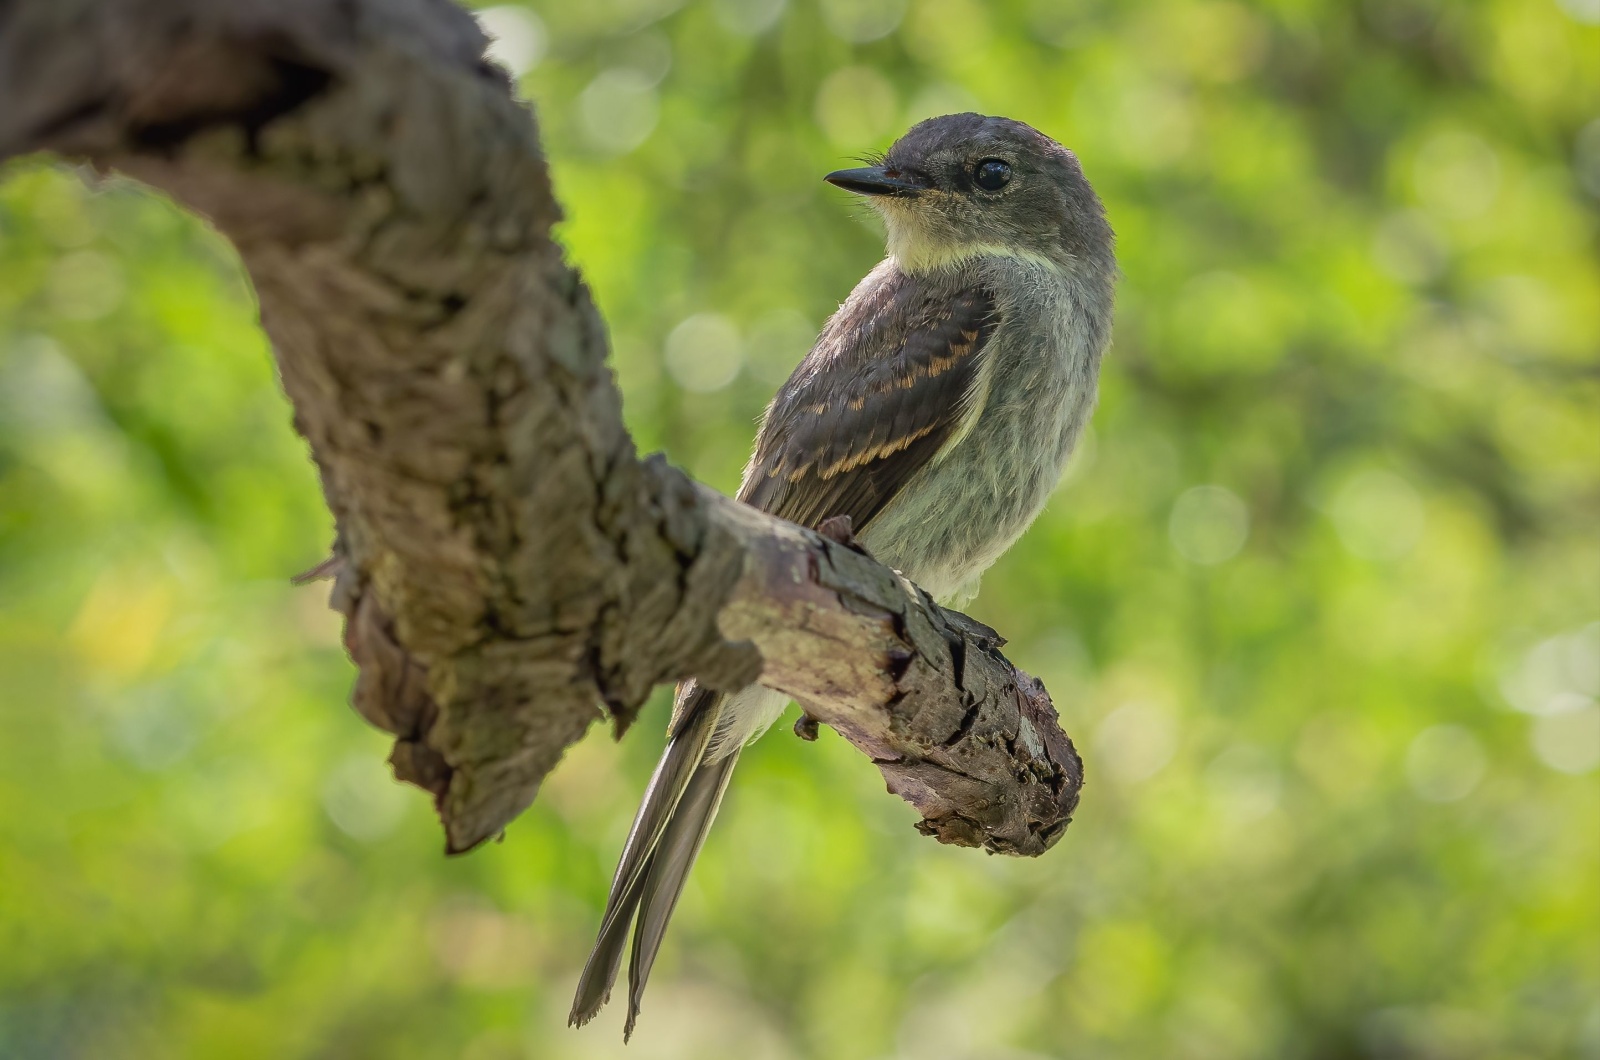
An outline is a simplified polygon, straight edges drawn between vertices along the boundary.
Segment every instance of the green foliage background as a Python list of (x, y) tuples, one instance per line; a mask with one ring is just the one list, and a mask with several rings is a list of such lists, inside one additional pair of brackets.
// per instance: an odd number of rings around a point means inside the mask
[[(862, 758), (831, 734), (809, 746), (777, 731), (748, 754), (657, 969), (632, 1058), (1546, 1058), (1600, 1055), (1600, 266), (1600, 27), (1595, 0), (823, 0), (543, 0), (486, 14), (539, 113), (567, 220), (561, 234), (607, 316), (635, 437), (725, 490), (734, 487), (762, 404), (882, 246), (875, 221), (818, 178), (928, 114), (970, 108), (1025, 119), (1078, 150), (1117, 227), (1125, 279), (1094, 432), (1039, 524), (990, 575), (973, 612), (1010, 636), (1012, 658), (1046, 680), (1089, 765), (1079, 819), (1048, 857), (1023, 863), (933, 845)], [(231, 250), (193, 219), (126, 183), (91, 190), (65, 169), (24, 162), (0, 180), (0, 1049), (5, 1058), (619, 1057), (618, 1012), (577, 1033), (563, 1019), (626, 825), (660, 742), (664, 701), (620, 747), (597, 727), (500, 845), (447, 861), (423, 796), (387, 780), (384, 740), (343, 706), (351, 676), (320, 591), (286, 584), (327, 546), (330, 526)]]

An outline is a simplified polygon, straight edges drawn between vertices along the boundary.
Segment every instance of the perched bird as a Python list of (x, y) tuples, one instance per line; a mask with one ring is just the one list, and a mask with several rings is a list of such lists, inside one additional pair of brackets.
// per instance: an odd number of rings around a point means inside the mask
[[(1072, 152), (1022, 122), (968, 113), (932, 118), (913, 126), (876, 165), (829, 173), (826, 181), (867, 198), (887, 223), (887, 257), (855, 287), (766, 411), (738, 496), (755, 507), (808, 527), (845, 514), (867, 550), (940, 599), (970, 597), (982, 573), (1021, 535), (1042, 508), (1095, 405), (1099, 365), (1110, 334), (1116, 265), (1105, 211)], [(652, 778), (622, 853), (596, 943), (580, 979), (569, 1022), (583, 1025), (607, 1002), (632, 927), (627, 1036), (632, 1034), (645, 984), (688, 871), (699, 852), (741, 750), (781, 716), (787, 697), (758, 686), (724, 695), (688, 683), (679, 685), (668, 745)]]

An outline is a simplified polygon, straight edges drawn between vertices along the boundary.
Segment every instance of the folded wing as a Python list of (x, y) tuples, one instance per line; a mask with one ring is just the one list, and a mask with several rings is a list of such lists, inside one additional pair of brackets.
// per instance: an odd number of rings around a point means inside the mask
[(857, 291), (827, 326), (816, 345), (770, 405), (739, 495), (740, 500), (794, 522), (811, 527), (832, 516), (848, 514), (857, 533), (864, 530), (903, 486), (949, 442), (981, 404), (981, 368), (987, 344), (998, 322), (993, 296), (983, 287), (909, 277), (896, 270)]

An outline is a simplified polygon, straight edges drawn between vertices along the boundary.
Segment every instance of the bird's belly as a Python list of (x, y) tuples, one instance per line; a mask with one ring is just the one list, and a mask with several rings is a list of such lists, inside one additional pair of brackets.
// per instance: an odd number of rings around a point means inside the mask
[(1025, 482), (1006, 481), (982, 464), (953, 464), (922, 474), (913, 491), (911, 483), (893, 507), (862, 536), (863, 544), (879, 559), (900, 571), (941, 601), (970, 594), (978, 577), (1020, 536), (1043, 505), (1049, 487), (1039, 488), (1043, 474), (1030, 474)]
[(862, 535), (863, 544), (882, 561), (898, 569), (939, 600), (959, 600), (973, 596), (982, 573), (1012, 545), (1044, 507), (1079, 432), (1092, 396), (1065, 392), (1055, 400), (1042, 399), (1001, 406), (1001, 410), (982, 417), (972, 431), (938, 461), (919, 472)]

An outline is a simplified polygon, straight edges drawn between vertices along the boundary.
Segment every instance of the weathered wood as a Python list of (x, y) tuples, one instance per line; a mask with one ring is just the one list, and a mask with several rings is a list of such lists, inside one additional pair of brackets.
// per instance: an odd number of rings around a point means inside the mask
[(533, 118), (482, 54), (485, 41), (471, 17), (450, 3), (416, 0), (0, 0), (0, 159), (45, 150), (149, 183), (210, 220), (234, 243), (253, 282), (298, 430), (307, 438), (340, 532), (333, 604), (347, 616), (346, 642), (360, 670), (352, 702), (367, 720), (396, 735), (395, 773), (433, 792), (452, 852), (490, 838), (527, 805), (564, 750), (607, 713), (624, 729), (654, 684), (691, 675), (722, 689), (759, 679), (790, 694), (866, 752), (940, 840), (1035, 855), (1061, 834), (1077, 801), (1082, 768), (1041, 687), (1006, 662), (993, 632), (947, 610), (848, 544), (773, 519), (696, 486), (662, 460), (637, 460), (606, 362), (605, 332), (584, 287), (549, 236), (557, 216)]

